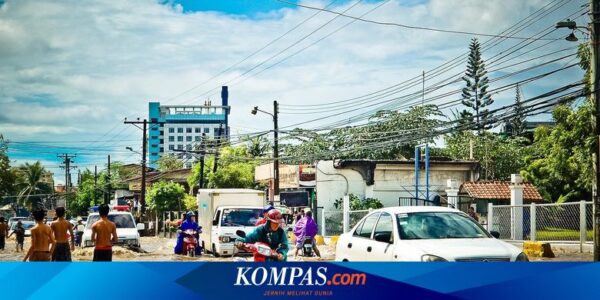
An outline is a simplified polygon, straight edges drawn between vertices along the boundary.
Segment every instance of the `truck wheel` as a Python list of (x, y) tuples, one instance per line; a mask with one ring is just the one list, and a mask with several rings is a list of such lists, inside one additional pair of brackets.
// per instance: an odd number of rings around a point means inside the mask
[(213, 244), (212, 247), (212, 253), (214, 257), (219, 257), (221, 256), (217, 253), (215, 244)]

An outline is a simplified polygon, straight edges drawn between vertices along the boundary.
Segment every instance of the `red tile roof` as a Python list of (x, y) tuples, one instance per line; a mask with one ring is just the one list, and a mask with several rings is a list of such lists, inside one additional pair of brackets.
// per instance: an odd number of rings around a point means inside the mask
[[(466, 193), (471, 197), (479, 199), (500, 200), (507, 199), (505, 200), (510, 200), (510, 187), (511, 183), (507, 181), (480, 181), (478, 182), (467, 182), (463, 183), (460, 189), (461, 193)], [(536, 188), (530, 183), (521, 183), (524, 188), (523, 194), (524, 202), (540, 202), (544, 200)]]

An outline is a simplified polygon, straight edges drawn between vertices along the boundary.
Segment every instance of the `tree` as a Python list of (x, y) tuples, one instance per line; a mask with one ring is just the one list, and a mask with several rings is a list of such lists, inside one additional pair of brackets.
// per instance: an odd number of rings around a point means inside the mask
[[(586, 101), (574, 109), (567, 104), (556, 107), (551, 114), (556, 123), (553, 128), (543, 127), (537, 128), (534, 133), (534, 142), (532, 146), (534, 153), (528, 157), (529, 166), (521, 172), (522, 176), (533, 183), (537, 187), (544, 198), (551, 201), (560, 203), (564, 202), (591, 199), (591, 194), (594, 184), (593, 155), (594, 149), (598, 147), (594, 133), (594, 124), (591, 122), (594, 110), (594, 104), (590, 96)], [(579, 45), (578, 56), (580, 60), (580, 66), (584, 71), (585, 89), (589, 96), (591, 68), (590, 59), (590, 49), (587, 43)]]
[[(350, 194), (350, 211), (361, 210), (376, 209), (384, 207), (380, 200), (373, 198), (366, 198), (363, 200), (354, 194)], [(337, 209), (343, 209), (343, 198), (339, 198), (334, 201), (334, 207)]]
[(182, 160), (178, 159), (176, 155), (170, 154), (165, 154), (159, 158), (157, 162), (159, 171), (163, 172), (175, 170), (182, 169), (184, 165)]
[(252, 157), (264, 157), (270, 151), (271, 147), (271, 145), (266, 137), (262, 136), (257, 136), (250, 138), (246, 138), (247, 144), (247, 150), (248, 154)]
[[(199, 162), (192, 166), (192, 173), (187, 179), (188, 185), (190, 188), (190, 195), (194, 194), (193, 193), (193, 186), (199, 186), (201, 165)], [(209, 174), (211, 174), (213, 170), (215, 157), (210, 156), (205, 158), (204, 163), (204, 178), (203, 176), (205, 186), (209, 186), (208, 182)]]
[(7, 156), (8, 147), (1, 133), (0, 135), (0, 197), (5, 196), (12, 195), (16, 192), (15, 188), (16, 174), (14, 170), (10, 166), (10, 161), (8, 155)]
[(218, 172), (209, 174), (209, 188), (255, 188), (256, 186), (254, 179), (254, 171), (256, 166), (254, 163), (242, 162), (237, 162), (222, 166), (218, 169)]
[(529, 145), (529, 140), (521, 137), (513, 138), (506, 138), (494, 133), (485, 132), (480, 135), (476, 135), (469, 131), (465, 131), (460, 133), (447, 135), (445, 139), (446, 147), (443, 154), (453, 159), (466, 160), (470, 158), (470, 143), (473, 142), (473, 158), (481, 163), (480, 177), (487, 180), (509, 180), (511, 174), (517, 174), (527, 166), (526, 158), (530, 155), (533, 150)]
[(41, 202), (43, 197), (39, 194), (49, 194), (54, 190), (49, 184), (42, 181), (46, 170), (39, 161), (32, 164), (26, 163), (20, 167), (21, 175), (18, 181), (18, 185), (20, 189), (18, 200), (20, 204), (25, 206), (31, 210), (32, 209), (40, 208)]
[(183, 205), (185, 210), (188, 211), (192, 210), (193, 211), (198, 210), (198, 202), (196, 197), (189, 195), (185, 195), (185, 197), (183, 200)]
[(180, 210), (183, 208), (182, 201), (186, 195), (184, 187), (177, 183), (171, 182), (159, 181), (152, 186), (147, 195), (148, 208), (159, 213), (167, 211)]
[(510, 136), (521, 136), (525, 131), (525, 120), (524, 109), (522, 103), (520, 87), (517, 83), (516, 89), (515, 104), (513, 111), (514, 117), (507, 121), (506, 127), (509, 129)]
[(462, 104), (468, 108), (467, 112), (471, 112), (475, 120), (475, 128), (480, 134), (482, 130), (490, 128), (491, 126), (486, 125), (491, 117), (488, 114), (488, 110), (484, 108), (494, 103), (487, 91), (489, 81), (486, 75), (487, 73), (484, 62), (481, 56), (480, 44), (475, 37), (470, 44), (470, 53), (468, 58), (466, 74), (461, 78), (465, 81), (466, 86), (462, 91)]
[(70, 215), (83, 215), (87, 212), (90, 207), (98, 204), (103, 203), (103, 191), (101, 187), (106, 183), (104, 176), (100, 177), (95, 188), (93, 174), (91, 178), (87, 176), (85, 177), (82, 176), (82, 182), (80, 186), (79, 186), (75, 195), (70, 201), (67, 201), (67, 208)]

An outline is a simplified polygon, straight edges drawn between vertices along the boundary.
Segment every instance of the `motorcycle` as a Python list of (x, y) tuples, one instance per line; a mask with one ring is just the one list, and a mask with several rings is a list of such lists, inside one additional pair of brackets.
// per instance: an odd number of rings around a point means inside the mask
[(184, 235), (183, 242), (182, 254), (186, 255), (190, 257), (194, 257), (196, 254), (196, 248), (198, 245), (198, 241), (196, 237), (197, 231), (190, 229), (188, 229), (184, 231), (183, 232)]
[[(254, 243), (242, 243), (242, 249), (253, 254), (254, 258), (254, 262), (265, 262), (269, 258), (273, 258), (278, 256), (278, 252), (270, 248), (268, 244), (260, 242)], [(235, 234), (244, 239), (246, 236), (245, 231), (237, 230)]]
[(313, 255), (313, 239), (314, 238), (306, 236), (308, 237), (304, 237), (302, 244), (302, 255), (305, 257), (312, 257)]

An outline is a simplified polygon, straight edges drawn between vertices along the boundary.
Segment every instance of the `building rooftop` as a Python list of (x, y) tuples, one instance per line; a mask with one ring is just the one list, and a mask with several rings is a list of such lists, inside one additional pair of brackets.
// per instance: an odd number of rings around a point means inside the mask
[[(481, 181), (477, 182), (466, 182), (461, 185), (460, 192), (462, 193), (466, 193), (471, 197), (479, 199), (496, 200), (510, 200), (511, 196), (509, 186), (512, 184), (508, 181)], [(530, 183), (521, 183), (524, 188), (523, 195), (523, 200), (527, 202), (542, 202), (543, 198), (534, 185)]]

